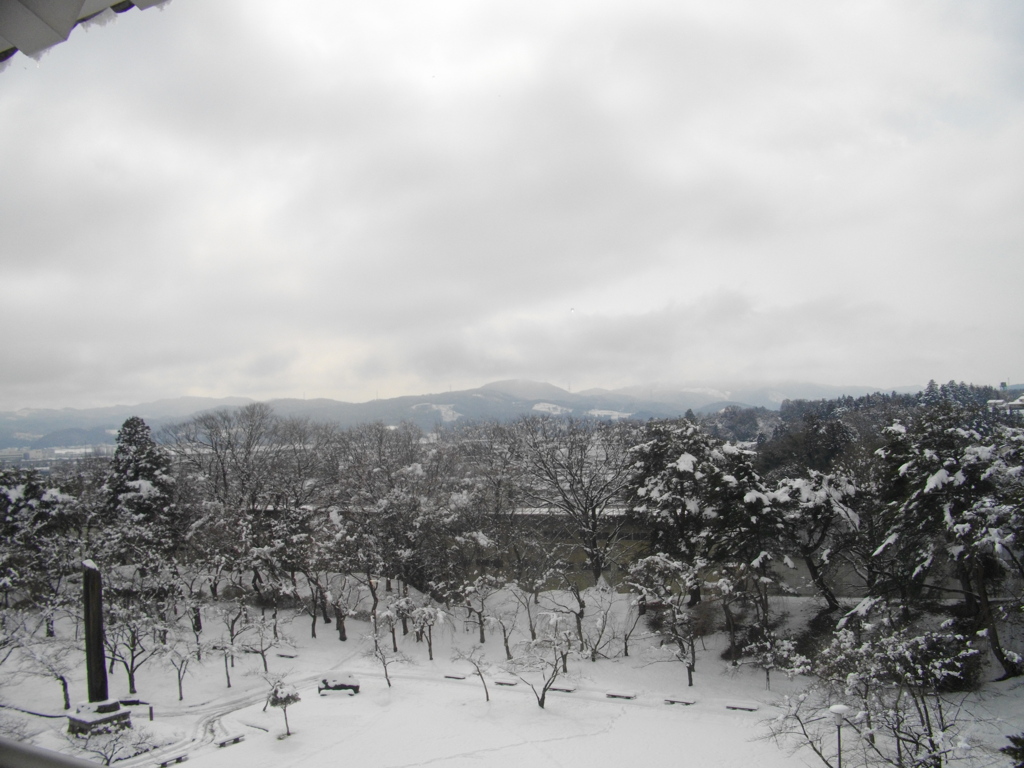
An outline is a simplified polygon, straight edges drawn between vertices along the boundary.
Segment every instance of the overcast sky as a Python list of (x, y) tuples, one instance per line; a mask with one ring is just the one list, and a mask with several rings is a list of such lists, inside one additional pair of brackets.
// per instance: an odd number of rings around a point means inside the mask
[(107, 25), (80, 29), (36, 62), (18, 54), (0, 74), (0, 409), (128, 404), (181, 395), (332, 398), (350, 401), (469, 388), (501, 378), (531, 378), (573, 388), (697, 382), (808, 382), (888, 388), (953, 379), (983, 384), (1024, 381), (1024, 7), (1019, 1), (687, 0), (284, 2), (252, 0), (175, 0), (161, 9), (131, 10)]

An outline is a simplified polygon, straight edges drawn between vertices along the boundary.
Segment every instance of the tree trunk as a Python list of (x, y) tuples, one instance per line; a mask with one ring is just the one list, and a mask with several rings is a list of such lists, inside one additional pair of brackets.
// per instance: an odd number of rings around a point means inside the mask
[(476, 674), (481, 680), (485, 693), (485, 701), (489, 703), (489, 693), (485, 678), (481, 670), (477, 666), (476, 670)]
[(603, 559), (598, 549), (599, 543), (596, 537), (592, 541), (591, 570), (595, 588), (599, 584), (603, 570)]
[(722, 605), (730, 640), (729, 654), (731, 660), (735, 662), (737, 654), (736, 630), (734, 617), (727, 602), (723, 601)]
[(693, 608), (702, 602), (701, 584), (696, 584), (689, 589), (689, 596), (687, 604), (687, 608)]
[(977, 617), (980, 612), (980, 608), (978, 599), (974, 592), (969, 570), (962, 561), (957, 563), (957, 575), (961, 585), (964, 595), (964, 605), (968, 616)]
[(278, 626), (278, 607), (279, 597), (277, 588), (275, 586), (274, 594), (272, 618), (273, 630), (273, 637), (275, 642), (279, 641)]
[(826, 582), (817, 562), (814, 559), (813, 555), (808, 554), (803, 557), (812, 581), (827, 604), (827, 612), (831, 613), (837, 610), (841, 607), (839, 602), (830, 586)]
[(1001, 679), (1006, 679), (1021, 676), (1024, 672), (1020, 664), (1007, 656), (1001, 644), (995, 617), (992, 612), (987, 593), (987, 588), (984, 578), (984, 568), (980, 559), (976, 559), (973, 570), (975, 585), (980, 611), (981, 618), (987, 629), (989, 645), (993, 654), (1003, 669), (1004, 673)]
[(323, 623), (327, 624), (331, 624), (331, 619), (328, 613), (328, 606), (324, 590), (318, 588), (317, 592)]
[(368, 573), (367, 578), (367, 583), (371, 598), (371, 609), (370, 613), (374, 623), (376, 622), (377, 609), (379, 605), (379, 600), (377, 592), (377, 586), (373, 578)]

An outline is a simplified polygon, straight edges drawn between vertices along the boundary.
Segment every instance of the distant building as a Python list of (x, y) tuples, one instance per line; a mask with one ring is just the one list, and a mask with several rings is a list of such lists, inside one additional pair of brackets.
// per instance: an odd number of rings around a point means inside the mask
[(991, 410), (1005, 410), (1011, 412), (1019, 412), (1024, 411), (1024, 395), (1022, 395), (1015, 400), (1009, 401), (1001, 399), (987, 400), (987, 404)]

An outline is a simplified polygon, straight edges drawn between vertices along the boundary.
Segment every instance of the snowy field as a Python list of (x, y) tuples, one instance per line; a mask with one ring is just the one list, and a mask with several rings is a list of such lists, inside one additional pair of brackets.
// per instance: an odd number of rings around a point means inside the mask
[(314, 687), (302, 688), (303, 701), (288, 710), (294, 734), (286, 739), (277, 738), (284, 731), (281, 712), (256, 705), (233, 713), (222, 721), (226, 727), (248, 734), (244, 743), (221, 749), (196, 750), (195, 765), (259, 768), (266, 766), (328, 765), (355, 759), (358, 764), (395, 767), (441, 763), (448, 766), (573, 766), (630, 765), (638, 759), (685, 758), (698, 764), (724, 766), (791, 765), (784, 754), (772, 746), (750, 740), (756, 732), (757, 713), (728, 711), (720, 702), (708, 701), (688, 707), (668, 707), (652, 694), (633, 702), (607, 700), (602, 693), (586, 689), (570, 694), (553, 694), (545, 710), (538, 709), (529, 690), (498, 689), (486, 704), (479, 680), (460, 682), (409, 675), (398, 678), (390, 692), (379, 678), (368, 678), (366, 689), (357, 696), (337, 695), (318, 697)]
[[(765, 689), (763, 672), (749, 667), (731, 668), (719, 656), (727, 641), (719, 634), (706, 639), (707, 650), (699, 653), (694, 687), (687, 687), (685, 666), (678, 662), (659, 662), (650, 640), (635, 641), (629, 658), (570, 660), (568, 680), (577, 686), (573, 693), (551, 692), (542, 710), (525, 682), (502, 686), (495, 683), (512, 679), (500, 666), (504, 659), (500, 634), (489, 634), (483, 650), (492, 665), (486, 674), (491, 702), (467, 661), (450, 661), (454, 647), (469, 650), (478, 636), (464, 631), (461, 611), (449, 628), (435, 634), (434, 661), (428, 661), (426, 644), (399, 634), (399, 643), (410, 662), (390, 666), (393, 687), (388, 687), (379, 663), (367, 656), (366, 623), (349, 621), (349, 641), (340, 643), (331, 625), (318, 625), (318, 639), (310, 638), (308, 616), (286, 625), (291, 645), (275, 648), (269, 655), (270, 675), (283, 677), (297, 689), (302, 699), (286, 710), (292, 735), (286, 736), (282, 710), (264, 706), (269, 686), (258, 655), (239, 656), (227, 688), (222, 654), (213, 652), (184, 679), (184, 701), (179, 703), (174, 669), (154, 659), (138, 672), (138, 695), (130, 698), (123, 670), (110, 677), (111, 695), (145, 702), (132, 708), (136, 731), (146, 729), (161, 747), (117, 765), (154, 765), (166, 757), (184, 753), (194, 768), (260, 768), (351, 764), (392, 768), (427, 765), (509, 767), (621, 766), (640, 762), (722, 767), (756, 765), (760, 768), (823, 765), (813, 754), (782, 749), (765, 739), (765, 720), (778, 714), (780, 697), (801, 690), (810, 681), (773, 675), (771, 692)], [(974, 736), (987, 765), (1010, 765), (996, 750), (1009, 734), (1024, 731), (1024, 681), (993, 685), (970, 701), (982, 720)], [(61, 695), (58, 683), (34, 678), (4, 687), (4, 703), (42, 714), (61, 714)], [(66, 720), (28, 717), (31, 742), (67, 753)], [(317, 694), (316, 679), (329, 669), (355, 673), (363, 686), (357, 695), (334, 691)], [(72, 701), (85, 699), (85, 682), (80, 676), (72, 680)], [(218, 748), (216, 741), (233, 734), (245, 735), (239, 743)], [(727, 704), (756, 704), (757, 711), (728, 709)], [(665, 704), (671, 697), (694, 699), (693, 705)], [(607, 692), (635, 695), (632, 699), (608, 698)]]

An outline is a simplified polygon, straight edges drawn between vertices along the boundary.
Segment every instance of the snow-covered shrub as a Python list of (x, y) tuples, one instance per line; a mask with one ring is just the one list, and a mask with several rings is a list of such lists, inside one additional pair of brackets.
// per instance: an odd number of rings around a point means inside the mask
[(780, 637), (773, 631), (765, 632), (761, 639), (747, 646), (743, 650), (744, 654), (750, 657), (750, 663), (765, 671), (765, 690), (770, 690), (770, 678), (772, 670), (777, 670), (790, 677), (809, 672), (811, 667), (810, 660), (797, 652), (795, 643), (792, 639)]
[[(885, 621), (866, 625), (856, 632), (848, 628), (837, 629), (833, 641), (817, 655), (812, 666), (819, 682), (797, 698), (786, 698), (784, 713), (770, 724), (772, 736), (780, 741), (794, 741), (809, 747), (824, 763), (832, 765), (837, 726), (847, 729), (854, 738), (844, 737), (843, 761), (848, 765), (941, 766), (964, 756), (960, 701), (951, 699), (945, 689), (952, 680), (962, 678), (964, 667), (977, 653), (966, 637), (948, 632), (913, 632), (893, 627)], [(848, 707), (851, 714), (837, 721), (836, 711), (829, 709), (838, 703)]]

